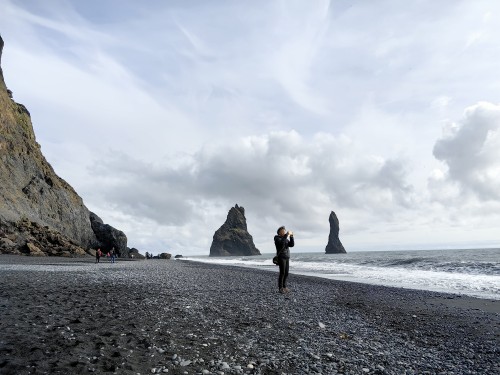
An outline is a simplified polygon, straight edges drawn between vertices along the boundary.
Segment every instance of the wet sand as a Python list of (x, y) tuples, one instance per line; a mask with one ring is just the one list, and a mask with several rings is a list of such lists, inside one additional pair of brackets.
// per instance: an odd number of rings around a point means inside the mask
[(500, 302), (447, 294), (376, 286), (294, 275), (290, 275), (291, 294), (277, 294), (277, 274), (265, 271), (176, 260), (152, 260), (94, 264), (94, 259), (43, 258), (0, 256), (0, 374), (78, 374), (99, 373), (136, 374), (166, 373), (173, 374), (439, 374), (500, 374), (499, 345)]

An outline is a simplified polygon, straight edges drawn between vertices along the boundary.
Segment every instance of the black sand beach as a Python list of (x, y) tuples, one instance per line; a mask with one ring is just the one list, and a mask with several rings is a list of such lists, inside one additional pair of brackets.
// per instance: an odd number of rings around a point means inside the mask
[(338, 374), (500, 374), (498, 346), (499, 340), (500, 302), (436, 293), (375, 286), (291, 275), (288, 295), (277, 294), (276, 274), (264, 271), (172, 260), (128, 261), (95, 265), (93, 259), (39, 258), (0, 256), (0, 374), (76, 374), (99, 373), (134, 374), (166, 373), (173, 374)]

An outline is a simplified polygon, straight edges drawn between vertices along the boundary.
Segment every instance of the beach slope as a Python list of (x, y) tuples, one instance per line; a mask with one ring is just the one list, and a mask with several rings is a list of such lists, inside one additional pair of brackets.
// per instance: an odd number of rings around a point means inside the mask
[(272, 272), (183, 261), (152, 260), (94, 264), (92, 259), (39, 258), (0, 255), (0, 374), (66, 374), (99, 373), (135, 374), (165, 373), (174, 374), (216, 374), (220, 373), (285, 374), (499, 374), (498, 351), (499, 302), (444, 294), (367, 285), (294, 275), (290, 275), (291, 294), (277, 294), (277, 275)]

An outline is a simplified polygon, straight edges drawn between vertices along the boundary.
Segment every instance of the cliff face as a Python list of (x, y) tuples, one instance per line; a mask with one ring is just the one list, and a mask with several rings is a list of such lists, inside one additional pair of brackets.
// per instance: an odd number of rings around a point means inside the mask
[(339, 221), (334, 211), (332, 211), (329, 217), (330, 229), (328, 243), (326, 247), (325, 252), (326, 254), (343, 253), (347, 253), (339, 238)]
[[(81, 249), (77, 251), (74, 247), (87, 248), (100, 245), (92, 228), (90, 220), (90, 213), (81, 198), (69, 184), (57, 175), (44, 157), (36, 140), (29, 111), (22, 105), (15, 102), (7, 88), (0, 67), (0, 240), (0, 253), (23, 253), (31, 254), (28, 244), (37, 243), (42, 253), (53, 255), (61, 255), (61, 251), (49, 252), (54, 243), (59, 243), (60, 248), (70, 248), (69, 255), (81, 253)], [(4, 43), (0, 36), (0, 62)]]
[(244, 214), (244, 207), (239, 207), (237, 204), (229, 210), (226, 221), (215, 233), (213, 237), (213, 241), (210, 250), (210, 256), (240, 256), (261, 255), (259, 250), (254, 245), (252, 236), (248, 233), (245, 215)]
[(1, 66), (1, 58), (4, 44), (3, 40), (0, 35), (0, 80), (3, 81), (3, 74)]

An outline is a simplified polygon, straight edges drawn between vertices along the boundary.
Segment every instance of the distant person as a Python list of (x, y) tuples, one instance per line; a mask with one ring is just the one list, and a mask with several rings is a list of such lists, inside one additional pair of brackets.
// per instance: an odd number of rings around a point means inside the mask
[(102, 252), (99, 247), (96, 252), (96, 263), (99, 263), (100, 261), (100, 257), (102, 256)]
[(115, 248), (114, 250), (114, 246), (111, 251), (111, 263), (115, 263), (116, 253)]
[(109, 250), (106, 255), (106, 256), (108, 260), (108, 262), (111, 262), (111, 256)]
[(277, 230), (277, 234), (274, 238), (275, 245), (276, 249), (276, 254), (278, 258), (279, 271), (278, 285), (280, 293), (287, 293), (290, 291), (287, 287), (286, 284), (289, 271), (289, 264), (290, 254), (289, 247), (294, 247), (294, 237), (292, 231), (287, 231), (283, 225)]

